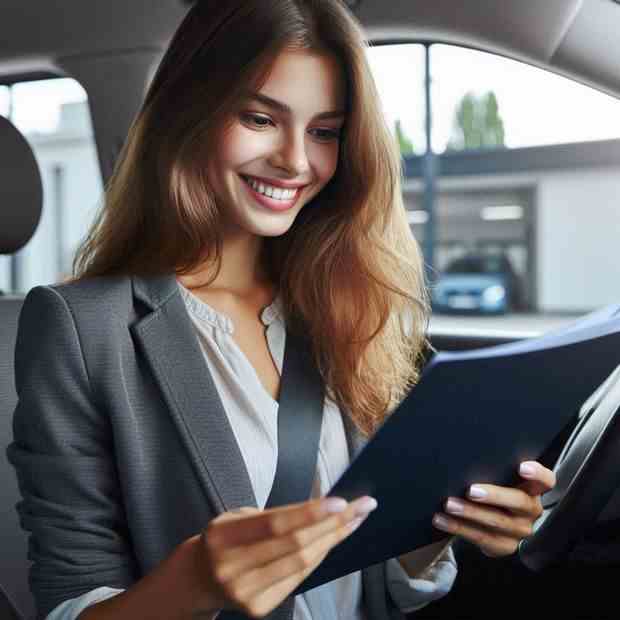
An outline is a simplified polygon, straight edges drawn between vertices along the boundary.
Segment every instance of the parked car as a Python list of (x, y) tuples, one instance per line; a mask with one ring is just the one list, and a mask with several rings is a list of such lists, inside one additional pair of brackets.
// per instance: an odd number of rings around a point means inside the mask
[(522, 308), (521, 282), (508, 257), (503, 254), (468, 254), (449, 263), (431, 290), (433, 309), (439, 312), (462, 312), (486, 314), (497, 314), (504, 313)]

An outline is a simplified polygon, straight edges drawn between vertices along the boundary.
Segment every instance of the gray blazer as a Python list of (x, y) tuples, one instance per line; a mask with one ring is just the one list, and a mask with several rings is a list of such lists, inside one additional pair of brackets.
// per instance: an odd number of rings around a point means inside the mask
[[(148, 278), (119, 276), (34, 288), (27, 296), (20, 316), (15, 359), (16, 386), (19, 400), (14, 415), (14, 439), (6, 454), (16, 469), (23, 500), (16, 505), (23, 528), (32, 533), (29, 539), (30, 583), (38, 608), (38, 618), (43, 618), (58, 604), (100, 586), (126, 588), (156, 567), (182, 541), (197, 534), (217, 514), (242, 506), (257, 506), (249, 476), (173, 275)], [(404, 619), (387, 592), (383, 563), (363, 570), (364, 598), (369, 620)], [(345, 427), (352, 456), (363, 446), (363, 439), (345, 416)], [(281, 620), (292, 619), (293, 600), (291, 596), (268, 617)]]

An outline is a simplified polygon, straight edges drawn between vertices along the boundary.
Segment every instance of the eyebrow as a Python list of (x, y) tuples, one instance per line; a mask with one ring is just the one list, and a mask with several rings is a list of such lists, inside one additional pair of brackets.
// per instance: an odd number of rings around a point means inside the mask
[[(247, 99), (256, 101), (265, 105), (276, 109), (288, 114), (292, 114), (292, 109), (286, 104), (260, 93), (249, 92), (245, 94)], [(316, 115), (314, 118), (321, 119), (340, 118), (345, 116), (345, 110), (334, 110), (332, 111), (327, 111)]]

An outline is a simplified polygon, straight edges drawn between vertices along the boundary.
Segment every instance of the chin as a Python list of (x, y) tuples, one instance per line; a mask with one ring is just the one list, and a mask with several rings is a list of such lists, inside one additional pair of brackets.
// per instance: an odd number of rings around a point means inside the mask
[(265, 237), (277, 237), (283, 235), (289, 231), (293, 222), (288, 223), (290, 224), (284, 225), (260, 226), (253, 227), (252, 232), (257, 235)]

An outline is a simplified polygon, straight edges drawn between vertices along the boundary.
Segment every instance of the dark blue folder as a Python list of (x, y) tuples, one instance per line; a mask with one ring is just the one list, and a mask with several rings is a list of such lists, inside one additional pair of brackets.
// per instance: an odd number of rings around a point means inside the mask
[(476, 482), (511, 486), (519, 480), (517, 473), (519, 463), (525, 460), (537, 460), (560, 434), (576, 422), (581, 405), (620, 363), (620, 305), (614, 305), (589, 315), (576, 323), (543, 336), (505, 345), (458, 353), (439, 352), (428, 364), (419, 381), (351, 464), (328, 494), (351, 500), (366, 494), (376, 497), (379, 505), (358, 530), (332, 551), (296, 591), (302, 592), (344, 575), (445, 538), (446, 534), (434, 528), (431, 523), (434, 513), (443, 510), (442, 505), (447, 496), (464, 496), (469, 485)]

